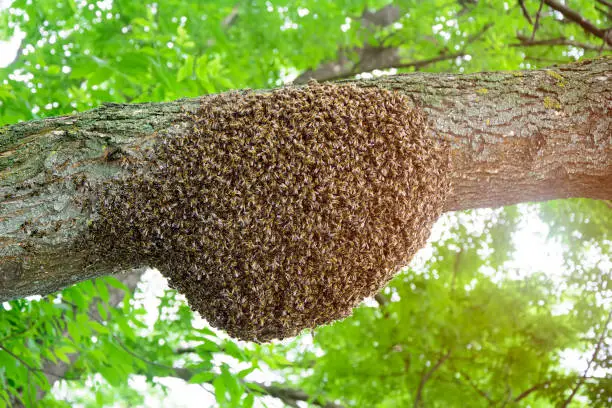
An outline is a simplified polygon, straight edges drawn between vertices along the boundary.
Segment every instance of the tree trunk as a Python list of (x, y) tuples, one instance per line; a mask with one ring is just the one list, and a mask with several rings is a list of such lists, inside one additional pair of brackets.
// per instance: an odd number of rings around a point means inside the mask
[[(536, 71), (478, 73), (466, 75), (420, 73), (383, 77), (371, 80), (348, 80), (337, 83), (369, 87), (375, 86), (396, 90), (408, 96), (427, 113), (429, 125), (428, 136), (449, 143), (451, 151), (453, 189), (444, 208), (448, 211), (571, 197), (612, 199), (612, 57)], [(90, 263), (88, 250), (74, 244), (84, 235), (96, 215), (83, 185), (93, 185), (112, 180), (128, 171), (120, 163), (146, 161), (146, 151), (165, 135), (179, 134), (186, 128), (185, 113), (195, 112), (199, 106), (201, 97), (164, 103), (132, 104), (107, 104), (88, 112), (13, 125), (0, 129), (0, 301), (36, 294), (47, 294), (79, 281), (119, 271), (117, 267), (100, 262)], [(143, 267), (126, 260), (122, 268)]]

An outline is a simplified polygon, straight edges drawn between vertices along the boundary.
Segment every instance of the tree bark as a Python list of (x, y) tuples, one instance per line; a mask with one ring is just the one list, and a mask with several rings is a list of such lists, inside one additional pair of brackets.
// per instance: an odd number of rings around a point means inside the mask
[[(406, 95), (427, 113), (429, 125), (428, 136), (450, 144), (453, 188), (444, 210), (449, 211), (571, 197), (612, 199), (612, 57), (603, 58), (539, 71), (495, 72), (464, 75), (420, 73), (383, 77), (371, 80), (348, 80), (337, 83), (368, 87), (377, 86), (398, 91)], [(88, 250), (75, 246), (96, 215), (92, 205), (88, 204), (86, 184), (93, 185), (112, 180), (128, 171), (120, 163), (146, 161), (146, 151), (165, 135), (179, 134), (186, 128), (185, 113), (195, 112), (204, 97), (163, 103), (133, 104), (107, 104), (88, 112), (13, 125), (0, 129), (0, 301), (36, 294), (47, 294), (82, 280), (117, 272), (119, 268), (100, 262), (90, 263)], [(142, 267), (125, 259), (124, 267)]]

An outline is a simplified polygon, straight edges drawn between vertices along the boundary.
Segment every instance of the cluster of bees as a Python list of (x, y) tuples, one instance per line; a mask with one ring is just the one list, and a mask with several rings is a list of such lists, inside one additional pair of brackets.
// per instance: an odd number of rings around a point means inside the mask
[(185, 295), (189, 304), (214, 326), (225, 330), (233, 337), (261, 342), (296, 335), (299, 331), (346, 317), (359, 302), (380, 290), (426, 241), (432, 225), (441, 212), (449, 187), (449, 150), (425, 136), (426, 120), (421, 110), (411, 107), (408, 99), (396, 92), (370, 87), (313, 83), (301, 88), (285, 88), (264, 93), (245, 91), (204, 97), (198, 111), (185, 119), (191, 121), (187, 132), (160, 141), (147, 167), (107, 186), (100, 195), (97, 221), (91, 227), (106, 251), (119, 259), (137, 259), (161, 270), (172, 286)]

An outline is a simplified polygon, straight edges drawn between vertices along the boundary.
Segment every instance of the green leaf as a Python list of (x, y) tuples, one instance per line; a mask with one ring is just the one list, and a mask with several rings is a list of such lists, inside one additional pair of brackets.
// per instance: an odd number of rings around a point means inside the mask
[(96, 279), (95, 281), (95, 285), (98, 293), (103, 302), (108, 303), (109, 301), (109, 294), (108, 289), (105, 282), (102, 280)]
[(201, 372), (196, 374), (190, 378), (189, 383), (196, 384), (200, 384), (207, 383), (212, 382), (210, 381), (214, 379), (218, 376), (215, 373), (211, 372)]
[(96, 305), (97, 307), (98, 312), (102, 320), (107, 320), (108, 316), (108, 313), (104, 305), (103, 304), (98, 302)]
[(79, 328), (79, 325), (73, 321), (68, 321), (67, 324), (67, 329), (68, 333), (75, 343), (79, 343), (81, 340), (82, 334)]
[(245, 383), (246, 387), (253, 391), (260, 392), (258, 393), (266, 394), (266, 391), (259, 385), (255, 383)]
[(193, 76), (194, 58), (191, 56), (187, 56), (185, 62), (178, 71), (177, 76), (177, 82), (180, 82), (187, 78)]
[(251, 393), (249, 393), (245, 398), (243, 402), (243, 407), (246, 408), (252, 408), (254, 404), (255, 398), (254, 400), (254, 395)]
[(216, 399), (220, 404), (224, 404), (227, 400), (226, 389), (226, 385), (224, 379), (220, 376), (218, 376), (214, 379), (213, 383), (215, 394)]
[(243, 361), (248, 360), (246, 356), (243, 352), (233, 341), (229, 340), (228, 340), (223, 343), (223, 349), (225, 353), (239, 360), (239, 361)]
[(12, 100), (16, 100), (16, 97), (10, 85), (6, 84), (7, 85), (0, 85), (0, 99), (2, 100), (6, 100), (10, 99)]
[(94, 320), (89, 321), (89, 325), (91, 328), (99, 333), (103, 334), (107, 334), (110, 333), (109, 328), (105, 326)]
[(70, 364), (70, 360), (66, 354), (60, 349), (55, 349), (54, 352), (55, 356), (62, 361), (68, 364)]
[(90, 76), (94, 72), (98, 69), (99, 66), (98, 63), (88, 56), (79, 56), (81, 57), (75, 58), (74, 62), (71, 66), (72, 69), (70, 73), (70, 77), (74, 79), (86, 78)]
[(150, 26), (151, 24), (151, 22), (143, 18), (137, 17), (138, 18), (133, 18), (131, 21), (132, 24), (143, 26)]
[(227, 365), (223, 364), (222, 366), (220, 378), (222, 379), (225, 385), (225, 389), (229, 392), (230, 397), (230, 401), (238, 402), (240, 400), (244, 390), (239, 381), (237, 377), (231, 374)]
[(256, 365), (251, 367), (243, 370), (237, 373), (237, 377), (239, 378), (243, 378), (245, 377), (257, 369)]
[(196, 59), (196, 77), (202, 81), (204, 80), (208, 81), (208, 73), (207, 69), (208, 57), (207, 55), (202, 55)]
[(56, 75), (60, 73), (61, 71), (61, 70), (60, 66), (56, 65), (52, 65), (48, 67), (47, 73), (50, 75)]
[(98, 390), (95, 394), (96, 400), (96, 404), (99, 406), (103, 406), (104, 399), (104, 395), (102, 392)]
[(122, 378), (118, 371), (113, 367), (109, 367), (103, 366), (98, 368), (98, 371), (110, 385), (117, 387), (122, 384)]
[(212, 341), (205, 338), (204, 338), (200, 340), (200, 344), (196, 346), (196, 351), (199, 352), (216, 352), (220, 350), (220, 348), (218, 344)]
[(106, 277), (102, 279), (109, 285), (121, 290), (125, 292), (130, 292), (130, 289), (122, 282), (116, 278), (111, 276), (110, 277)]

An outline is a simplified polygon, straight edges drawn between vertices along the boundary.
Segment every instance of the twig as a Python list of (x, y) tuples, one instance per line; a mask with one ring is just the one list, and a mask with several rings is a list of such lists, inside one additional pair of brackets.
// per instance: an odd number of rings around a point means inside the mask
[(37, 368), (32, 367), (32, 366), (20, 357), (15, 354), (4, 346), (0, 345), (0, 349), (4, 351), (8, 354), (14, 358), (27, 368), (29, 372), (34, 372), (41, 380), (44, 378), (39, 376), (40, 372), (42, 372), (42, 370)]
[(180, 348), (175, 350), (175, 354), (185, 354), (194, 353), (196, 352), (196, 348), (194, 347), (186, 347), (184, 348)]
[(488, 23), (484, 25), (480, 31), (468, 37), (466, 41), (466, 45), (474, 42), (482, 37), (489, 29), (493, 27), (494, 23)]
[(533, 21), (524, 3), (524, 0), (518, 0), (518, 2), (520, 6), (524, 17), (526, 18), (530, 25), (533, 25)]
[(601, 13), (609, 19), (611, 19), (612, 17), (612, 13), (609, 12), (605, 10), (604, 9), (597, 6), (595, 6), (595, 9), (599, 12)]
[[(408, 68), (412, 67), (417, 69), (428, 65), (447, 60), (449, 60), (465, 56), (467, 54), (463, 53), (459, 53), (444, 55), (424, 60), (415, 61), (407, 63), (400, 64), (396, 64), (392, 67), (397, 68)], [(390, 66), (385, 68), (391, 68)]]
[(379, 292), (374, 297), (378, 304), (382, 307), (386, 306), (389, 302), (389, 300), (383, 293)]
[(519, 47), (542, 46), (572, 46), (583, 49), (588, 50), (598, 51), (601, 47), (593, 44), (579, 42), (562, 37), (546, 39), (538, 40), (533, 40), (526, 36), (517, 33), (517, 39), (521, 42), (516, 44), (510, 44), (511, 47)]
[(18, 332), (14, 332), (5, 337), (1, 339), (0, 340), (0, 345), (1, 345), (14, 338), (23, 336), (23, 335), (32, 330), (32, 329), (37, 326), (28, 326), (27, 329)]
[(490, 404), (494, 403), (494, 402), (488, 394), (484, 391), (479, 388), (474, 382), (469, 375), (462, 371), (458, 371), (461, 376), (465, 377), (467, 381), (468, 384), (481, 396), (487, 400)]
[(120, 347), (129, 354), (138, 359), (150, 365), (165, 369), (172, 371), (173, 371), (177, 370), (173, 367), (151, 361), (143, 357), (129, 349), (117, 336), (113, 335), (114, 340), (115, 340)]
[[(270, 386), (258, 383), (252, 383), (265, 390), (264, 391), (270, 396), (281, 399), (285, 404), (299, 408), (298, 401), (307, 401), (314, 405), (326, 408), (343, 408), (342, 406), (331, 402), (326, 402), (316, 398), (314, 399), (302, 390), (282, 387), (271, 385)], [(113, 336), (118, 345), (126, 351), (127, 353), (149, 365), (167, 370), (176, 375), (177, 377), (187, 381), (193, 376), (193, 372), (185, 368), (179, 368), (166, 365), (151, 361), (143, 357), (131, 350), (118, 338)], [(181, 349), (186, 353), (191, 352), (190, 348)], [(245, 382), (246, 385), (250, 384)]]
[(230, 13), (222, 20), (221, 25), (223, 29), (226, 29), (230, 27), (235, 22), (239, 15), (239, 6), (237, 3), (232, 9)]
[(270, 386), (259, 383), (253, 383), (262, 388), (270, 396), (281, 399), (285, 403), (293, 407), (299, 407), (298, 402), (303, 401), (324, 408), (343, 408), (343, 406), (332, 402), (326, 402), (317, 398), (313, 398), (305, 392), (301, 390), (276, 386), (277, 385), (270, 385)]
[(451, 294), (453, 294), (454, 295), (456, 284), (457, 275), (459, 271), (459, 267), (463, 251), (462, 247), (457, 253), (455, 259), (455, 261), (453, 265), (453, 271), (451, 285)]
[(526, 60), (537, 62), (545, 63), (549, 65), (560, 65), (568, 62), (574, 60), (572, 59), (562, 60), (558, 59), (548, 58), (535, 57), (527, 55), (525, 57)]
[(580, 388), (586, 380), (587, 376), (592, 364), (596, 360), (603, 343), (608, 327), (612, 318), (612, 309), (609, 313), (606, 321), (602, 328), (602, 330), (596, 346), (592, 356), (591, 357), (583, 374), (573, 389), (569, 397), (565, 401), (562, 406), (562, 408), (568, 407), (574, 397)]
[(604, 40), (608, 44), (612, 45), (612, 38), (608, 37), (605, 29), (601, 29), (596, 26), (588, 20), (584, 18), (581, 14), (554, 0), (543, 0), (546, 4), (555, 10), (559, 12), (568, 20), (574, 22), (582, 27), (586, 31)]
[(527, 397), (532, 393), (537, 390), (545, 387), (551, 383), (550, 379), (549, 381), (542, 382), (535, 385), (531, 387), (524, 391), (520, 394), (514, 399), (514, 402), (518, 402)]
[(449, 349), (446, 354), (440, 357), (434, 366), (429, 370), (424, 372), (419, 383), (416, 396), (414, 403), (414, 408), (418, 408), (420, 404), (422, 399), (422, 395), (425, 384), (431, 377), (438, 368), (449, 358), (451, 354), (451, 350)]
[(535, 23), (534, 22), (531, 38), (532, 42), (533, 41), (535, 37), (536, 32), (539, 27), (539, 23), (541, 15), (542, 7), (543, 9), (544, 0), (541, 0), (540, 3), (539, 8), (536, 14)]
[(598, 51), (598, 53), (600, 56), (607, 43), (612, 37), (612, 28), (608, 28), (610, 29), (605, 30), (604, 34), (604, 38), (600, 47)]

